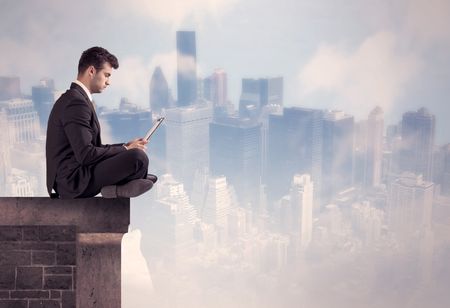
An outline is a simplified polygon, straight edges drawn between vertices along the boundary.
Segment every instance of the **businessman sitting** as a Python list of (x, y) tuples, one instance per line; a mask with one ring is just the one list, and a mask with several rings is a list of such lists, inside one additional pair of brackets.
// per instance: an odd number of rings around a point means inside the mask
[(113, 69), (117, 69), (119, 65), (116, 57), (103, 48), (99, 47), (93, 47), (83, 52), (79, 61), (77, 78), (66, 92), (55, 102), (48, 120), (46, 147), (47, 173), (47, 190), (51, 197), (70, 198), (83, 198), (92, 197), (101, 192), (102, 196), (106, 198), (125, 197), (135, 197), (149, 190), (157, 179), (155, 175), (147, 174), (148, 166), (148, 158), (145, 151), (147, 141), (143, 139), (136, 139), (124, 144), (102, 144), (100, 134), (100, 126), (92, 100), (92, 94), (102, 92), (109, 84), (109, 80)]

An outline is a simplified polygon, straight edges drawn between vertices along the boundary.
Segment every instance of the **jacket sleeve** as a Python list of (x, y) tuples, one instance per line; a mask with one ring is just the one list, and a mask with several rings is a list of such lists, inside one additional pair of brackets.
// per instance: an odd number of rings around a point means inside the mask
[(85, 101), (81, 100), (73, 100), (66, 105), (62, 119), (63, 128), (68, 139), (77, 161), (81, 165), (92, 165), (102, 160), (127, 150), (122, 146), (104, 145), (95, 146), (95, 133), (93, 128), (91, 125), (92, 111)]

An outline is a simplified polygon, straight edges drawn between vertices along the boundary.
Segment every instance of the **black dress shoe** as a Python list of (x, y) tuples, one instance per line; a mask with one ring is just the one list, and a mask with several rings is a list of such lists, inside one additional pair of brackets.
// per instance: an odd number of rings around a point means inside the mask
[(118, 197), (127, 198), (136, 197), (146, 192), (152, 188), (153, 184), (152, 180), (144, 179), (136, 179), (122, 185), (114, 185), (106, 186), (101, 189), (101, 193), (104, 198), (120, 198)]
[(147, 174), (147, 179), (153, 181), (151, 182), (156, 183), (158, 179), (156, 175), (151, 174)]

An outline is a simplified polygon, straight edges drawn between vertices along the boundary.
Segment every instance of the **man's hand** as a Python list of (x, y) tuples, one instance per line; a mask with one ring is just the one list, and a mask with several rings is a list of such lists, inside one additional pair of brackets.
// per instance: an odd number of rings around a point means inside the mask
[(125, 146), (127, 150), (134, 148), (140, 149), (143, 150), (144, 150), (148, 147), (144, 146), (149, 142), (142, 138), (137, 138), (139, 139), (135, 139), (126, 143)]

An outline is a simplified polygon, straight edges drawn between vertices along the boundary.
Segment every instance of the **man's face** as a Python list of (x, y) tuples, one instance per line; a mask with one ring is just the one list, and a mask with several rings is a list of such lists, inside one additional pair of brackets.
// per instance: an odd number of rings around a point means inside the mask
[(112, 69), (111, 65), (107, 62), (105, 62), (100, 70), (96, 70), (94, 67), (94, 72), (93, 77), (91, 81), (90, 88), (91, 93), (101, 93), (109, 84), (109, 79), (111, 75), (112, 71)]

